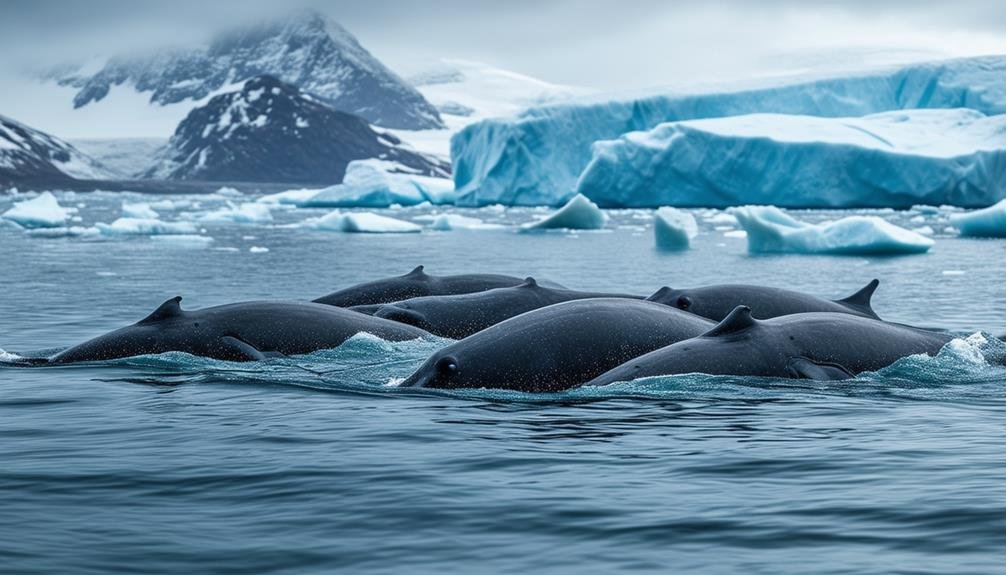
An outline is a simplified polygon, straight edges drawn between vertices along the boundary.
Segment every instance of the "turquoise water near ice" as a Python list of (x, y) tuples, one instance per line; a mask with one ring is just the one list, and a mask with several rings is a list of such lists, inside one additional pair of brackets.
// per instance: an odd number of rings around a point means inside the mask
[[(477, 390), (451, 392), (397, 389), (388, 382), (407, 375), (447, 339), (392, 344), (360, 336), (338, 349), (258, 364), (234, 364), (171, 354), (94, 365), (39, 369), (0, 367), (0, 567), (3, 573), (418, 573), (449, 572), (998, 573), (1006, 562), (1006, 371), (983, 362), (983, 355), (1004, 352), (995, 341), (961, 340), (935, 358), (913, 358), (850, 382), (825, 383), (684, 376), (543, 396)], [(323, 210), (275, 210), (272, 224), (203, 224), (210, 242), (88, 237), (40, 238), (0, 225), (0, 348), (14, 353), (62, 347), (141, 318), (169, 296), (182, 295), (186, 309), (259, 298), (312, 298), (357, 281), (402, 273), (421, 263), (434, 274), (484, 271), (549, 278), (575, 288), (650, 293), (663, 285), (692, 286), (718, 282), (762, 282), (839, 298), (880, 277), (875, 307), (887, 319), (958, 331), (1006, 334), (1006, 241), (961, 239), (944, 232), (946, 214), (884, 213), (893, 223), (937, 229), (937, 244), (929, 254), (903, 257), (749, 256), (742, 241), (700, 218), (702, 232), (690, 252), (671, 254), (655, 251), (647, 211), (615, 211), (608, 231), (519, 235), (512, 230), (357, 236), (311, 230), (295, 225)], [(118, 217), (120, 195), (63, 195), (60, 203), (81, 206), (82, 226)], [(529, 221), (538, 211), (484, 209), (462, 213), (508, 224)], [(203, 205), (162, 212), (165, 219), (192, 219), (181, 212), (213, 209), (226, 198), (196, 199)], [(434, 208), (381, 211), (417, 222)], [(802, 219), (834, 218), (835, 212), (809, 212)]]

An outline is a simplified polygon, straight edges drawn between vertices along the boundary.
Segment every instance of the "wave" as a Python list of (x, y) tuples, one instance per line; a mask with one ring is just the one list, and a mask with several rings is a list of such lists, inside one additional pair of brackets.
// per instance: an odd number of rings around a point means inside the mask
[[(104, 380), (163, 386), (204, 383), (276, 385), (305, 388), (328, 392), (407, 396), (422, 395), (481, 401), (529, 403), (578, 403), (631, 399), (686, 401), (693, 400), (783, 400), (815, 395), (924, 399), (955, 399), (1000, 392), (1006, 382), (1006, 343), (981, 332), (952, 340), (935, 357), (922, 354), (906, 357), (880, 371), (865, 373), (851, 380), (825, 382), (757, 377), (716, 376), (697, 374), (652, 377), (600, 387), (580, 388), (557, 393), (543, 394), (494, 389), (439, 390), (431, 389), (401, 388), (396, 385), (422, 364), (428, 356), (454, 341), (438, 337), (391, 343), (366, 333), (355, 336), (337, 348), (299, 356), (276, 358), (254, 363), (222, 361), (175, 352), (64, 366), (59, 369), (114, 368)], [(0, 365), (22, 365), (27, 358), (40, 357), (41, 352), (20, 355), (0, 349)]]

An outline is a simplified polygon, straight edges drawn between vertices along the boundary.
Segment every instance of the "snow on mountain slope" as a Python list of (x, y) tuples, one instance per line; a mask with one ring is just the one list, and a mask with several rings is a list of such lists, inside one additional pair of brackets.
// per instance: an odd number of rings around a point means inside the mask
[(986, 114), (1006, 113), (1006, 56), (990, 56), (911, 65), (821, 79), (796, 78), (763, 80), (753, 87), (704, 92), (652, 93), (640, 96), (597, 97), (533, 108), (510, 118), (484, 120), (464, 128), (452, 140), (452, 157), (459, 205), (471, 206), (498, 203), (522, 205), (558, 205), (573, 195), (577, 178), (591, 160), (591, 143), (600, 140), (609, 140), (631, 131), (647, 130), (666, 122), (761, 113), (796, 114), (831, 117), (860, 116), (894, 110), (920, 108), (970, 108)]
[(529, 107), (564, 101), (594, 93), (590, 89), (549, 83), (532, 77), (477, 62), (444, 58), (425, 70), (407, 78), (421, 94), (438, 109), (447, 129), (411, 131), (395, 131), (399, 136), (421, 151), (445, 157), (450, 155), (450, 138), (457, 131), (468, 125), (485, 119), (515, 114)]
[(367, 118), (372, 124), (412, 130), (443, 127), (437, 111), (422, 95), (364, 49), (353, 35), (331, 20), (313, 12), (300, 12), (293, 16), (221, 34), (207, 45), (90, 59), (76, 67), (56, 66), (46, 71), (41, 79), (6, 70), (4, 84), (18, 89), (0, 92), (0, 109), (64, 137), (89, 138), (140, 137), (167, 137), (192, 108), (254, 76), (269, 74), (296, 85), (337, 109)]
[(78, 150), (67, 142), (8, 118), (0, 116), (0, 185), (16, 185), (22, 182), (58, 182), (73, 179), (102, 179), (115, 177), (119, 175)]
[(910, 207), (914, 204), (984, 206), (1006, 197), (1006, 115), (988, 117), (973, 109), (895, 111), (858, 118), (830, 118), (773, 114), (759, 114), (661, 124), (651, 131), (626, 133), (620, 139), (595, 142), (592, 159), (580, 177), (576, 191), (607, 207), (689, 206), (724, 207), (750, 203), (805, 208), (850, 207)]
[(119, 139), (76, 139), (70, 140), (71, 144), (103, 165), (115, 171), (128, 177), (137, 176), (148, 169), (162, 153), (168, 142), (168, 138), (123, 138)]
[(145, 173), (146, 177), (162, 179), (333, 184), (342, 181), (349, 161), (377, 157), (396, 170), (417, 174), (443, 177), (449, 174), (449, 167), (441, 161), (421, 155), (407, 148), (394, 136), (374, 129), (362, 118), (334, 110), (296, 87), (268, 75), (249, 79), (239, 90), (214, 97), (204, 106), (193, 110), (180, 124), (171, 139), (160, 162)]

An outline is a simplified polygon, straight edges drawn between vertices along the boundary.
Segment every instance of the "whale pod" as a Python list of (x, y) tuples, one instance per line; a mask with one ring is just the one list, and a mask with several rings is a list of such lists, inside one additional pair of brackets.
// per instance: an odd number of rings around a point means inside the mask
[[(316, 303), (340, 307), (366, 306), (400, 301), (411, 298), (438, 295), (452, 295), (479, 292), (496, 288), (517, 286), (525, 280), (514, 276), (494, 274), (467, 274), (448, 276), (434, 276), (425, 273), (424, 266), (420, 265), (405, 275), (366, 282), (342, 289), (313, 300)], [(562, 288), (564, 286), (550, 282), (542, 282), (552, 287)], [(361, 313), (369, 313), (369, 308), (361, 308)]]
[(723, 320), (737, 305), (749, 305), (757, 319), (766, 319), (799, 313), (828, 312), (849, 314), (878, 319), (871, 306), (871, 298), (880, 282), (875, 278), (854, 294), (840, 300), (830, 300), (791, 290), (754, 285), (732, 284), (715, 285), (689, 289), (672, 289), (665, 286), (647, 299), (678, 308), (717, 321)]
[(181, 296), (168, 300), (139, 322), (113, 331), (67, 349), (47, 359), (44, 363), (57, 364), (102, 360), (175, 351), (224, 360), (237, 361), (260, 360), (273, 355), (295, 355), (336, 347), (357, 333), (365, 332), (387, 340), (398, 341), (422, 337), (426, 332), (414, 327), (330, 306), (305, 302), (282, 302), (258, 301), (229, 304), (192, 311), (181, 310)]
[(698, 337), (679, 342), (635, 358), (590, 381), (587, 385), (596, 386), (654, 376), (696, 373), (715, 375), (754, 376), (822, 380), (847, 379), (865, 371), (876, 371), (912, 354), (935, 354), (952, 339), (952, 335), (847, 314), (829, 313), (803, 313), (762, 320), (755, 319), (749, 306), (738, 306), (714, 328)]
[(599, 298), (568, 301), (527, 312), (487, 328), (442, 349), (433, 355), (400, 385), (408, 387), (449, 388), (494, 388), (533, 392), (554, 392), (577, 386), (632, 358), (678, 341), (700, 335), (716, 325), (707, 319), (667, 306), (643, 300), (616, 298)]
[(529, 277), (518, 286), (494, 289), (475, 293), (449, 296), (431, 296), (415, 298), (381, 306), (373, 315), (418, 327), (439, 336), (455, 339), (461, 339), (520, 314), (558, 303), (581, 299), (608, 297), (644, 299), (640, 296), (556, 289), (539, 285), (534, 279)]

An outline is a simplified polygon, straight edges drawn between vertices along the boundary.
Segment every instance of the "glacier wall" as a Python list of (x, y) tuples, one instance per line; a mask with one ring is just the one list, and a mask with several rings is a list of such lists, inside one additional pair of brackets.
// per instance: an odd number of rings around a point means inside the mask
[(892, 111), (860, 118), (825, 118), (810, 116), (759, 114), (661, 124), (650, 131), (628, 133), (615, 140), (595, 142), (592, 159), (579, 178), (576, 191), (607, 207), (693, 206), (726, 207), (750, 203), (799, 208), (888, 207), (907, 208), (917, 204), (971, 206), (986, 206), (1006, 196), (1006, 115), (988, 117), (972, 109)]
[(763, 81), (760, 86), (710, 93), (653, 94), (636, 97), (557, 104), (527, 110), (516, 117), (484, 120), (466, 127), (452, 138), (451, 149), (458, 206), (476, 206), (497, 203), (516, 205), (559, 205), (573, 196), (577, 178), (591, 160), (591, 146), (595, 141), (614, 139), (627, 132), (647, 130), (666, 122), (761, 113), (795, 114), (828, 117), (860, 116), (894, 110), (925, 108), (968, 108), (990, 115), (1006, 112), (1006, 56), (991, 56), (919, 64), (830, 78)]

